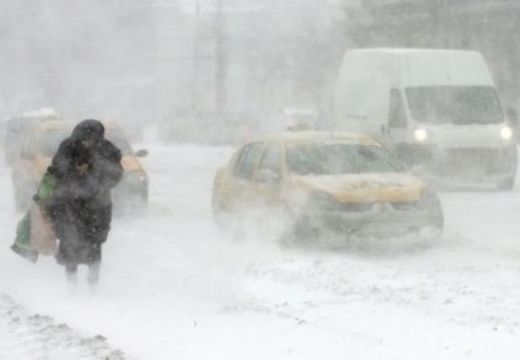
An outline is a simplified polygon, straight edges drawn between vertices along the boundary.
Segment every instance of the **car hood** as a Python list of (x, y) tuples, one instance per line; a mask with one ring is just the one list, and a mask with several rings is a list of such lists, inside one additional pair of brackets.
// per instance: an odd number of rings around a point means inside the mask
[(406, 202), (415, 201), (419, 199), (426, 186), (424, 182), (411, 175), (395, 173), (389, 174), (359, 174), (337, 175), (315, 176), (295, 176), (294, 180), (298, 185), (306, 188), (311, 191), (321, 191), (329, 194), (341, 202)]
[(141, 164), (138, 159), (134, 156), (130, 156), (126, 155), (128, 156), (123, 156), (121, 160), (121, 164), (126, 172), (137, 172), (143, 174), (145, 173), (143, 166)]

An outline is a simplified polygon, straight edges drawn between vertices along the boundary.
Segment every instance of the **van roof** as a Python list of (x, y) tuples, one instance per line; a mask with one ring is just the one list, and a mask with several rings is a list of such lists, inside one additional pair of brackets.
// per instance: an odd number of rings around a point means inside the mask
[(345, 54), (345, 59), (341, 68), (351, 73), (351, 76), (357, 77), (363, 74), (376, 75), (380, 78), (386, 77), (392, 86), (436, 86), (440, 85), (453, 86), (467, 85), (472, 86), (495, 86), (484, 58), (480, 52), (469, 50), (431, 49), (403, 48), (367, 48), (348, 50)]

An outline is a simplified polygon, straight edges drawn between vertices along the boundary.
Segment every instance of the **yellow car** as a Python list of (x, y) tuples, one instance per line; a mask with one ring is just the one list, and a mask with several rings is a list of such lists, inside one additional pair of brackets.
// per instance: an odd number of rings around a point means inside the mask
[(283, 237), (291, 237), (295, 240), (309, 240), (325, 231), (348, 235), (359, 234), (386, 236), (418, 231), (424, 228), (432, 228), (438, 235), (443, 226), (443, 214), (439, 198), (423, 181), (408, 173), (402, 165), (376, 141), (366, 136), (346, 133), (305, 131), (301, 132), (285, 132), (258, 139), (243, 146), (234, 153), (228, 165), (218, 170), (215, 176), (212, 199), (212, 209), (218, 226), (242, 227), (245, 219), (265, 230), (274, 218), (283, 219)]
[[(48, 121), (35, 124), (22, 141), (21, 149), (14, 159), (12, 170), (12, 177), (15, 193), (15, 202), (17, 210), (22, 211), (28, 209), (33, 195), (40, 180), (44, 174), (61, 142), (72, 133), (73, 124), (65, 121)], [(122, 152), (122, 165), (125, 171), (123, 179), (114, 191), (114, 203), (129, 202), (138, 202), (145, 205), (148, 198), (148, 176), (138, 157), (147, 156), (147, 150), (141, 150), (134, 152), (119, 126), (113, 123), (105, 122), (105, 137), (115, 144)]]

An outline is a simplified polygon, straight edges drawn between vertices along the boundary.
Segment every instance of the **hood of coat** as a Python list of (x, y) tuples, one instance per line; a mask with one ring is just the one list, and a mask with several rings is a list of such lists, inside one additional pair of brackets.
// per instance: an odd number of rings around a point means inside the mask
[(94, 143), (104, 138), (105, 129), (104, 125), (100, 121), (92, 119), (88, 119), (82, 121), (75, 126), (72, 132), (71, 137), (75, 139), (75, 140), (91, 142)]

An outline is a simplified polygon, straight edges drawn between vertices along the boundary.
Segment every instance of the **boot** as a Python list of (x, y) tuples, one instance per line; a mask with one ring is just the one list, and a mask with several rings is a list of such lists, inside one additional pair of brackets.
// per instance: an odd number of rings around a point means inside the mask
[(99, 279), (100, 269), (100, 262), (94, 262), (96, 263), (89, 264), (89, 273), (87, 279), (88, 283), (92, 285), (96, 284), (97, 283)]

